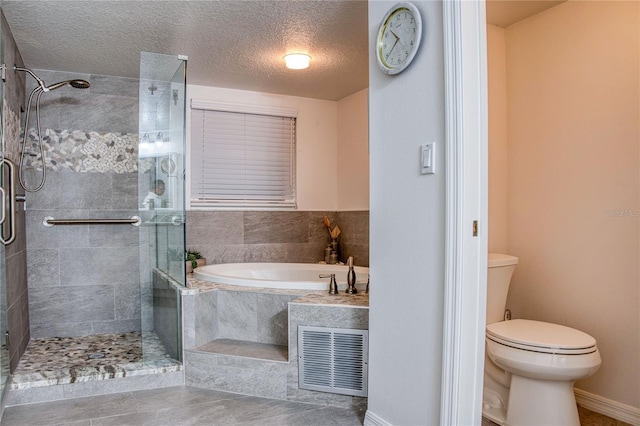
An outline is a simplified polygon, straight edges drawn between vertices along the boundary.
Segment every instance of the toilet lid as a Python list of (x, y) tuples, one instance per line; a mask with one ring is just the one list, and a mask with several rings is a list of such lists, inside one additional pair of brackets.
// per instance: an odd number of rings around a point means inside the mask
[(594, 352), (596, 348), (596, 342), (593, 337), (581, 331), (561, 325), (537, 321), (518, 319), (487, 324), (486, 333), (487, 338), (501, 344), (522, 349), (547, 353), (570, 354), (584, 354)]

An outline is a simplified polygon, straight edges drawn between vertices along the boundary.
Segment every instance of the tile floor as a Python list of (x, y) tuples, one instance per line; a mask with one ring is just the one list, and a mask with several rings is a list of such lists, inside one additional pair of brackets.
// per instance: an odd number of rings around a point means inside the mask
[[(629, 424), (619, 420), (614, 419), (598, 413), (591, 411), (580, 406), (578, 406), (578, 412), (581, 426), (633, 426)], [(498, 424), (491, 421), (487, 419), (483, 418), (482, 421), (482, 426), (499, 426)]]
[[(229, 425), (282, 426), (286, 425), (305, 426), (349, 426), (363, 425), (365, 411), (321, 406), (255, 397), (210, 390), (182, 386), (176, 387), (132, 392), (27, 405), (6, 408), (0, 422), (2, 426), (72, 425), (77, 426), (124, 425), (184, 426), (193, 425)], [(581, 426), (625, 426), (625, 423), (579, 407)], [(495, 426), (496, 424), (484, 419), (481, 426)]]
[[(321, 406), (255, 397), (190, 387), (167, 388), (123, 393), (11, 407), (5, 409), (0, 425), (62, 425), (87, 426), (110, 425), (265, 425), (342, 426), (361, 425), (364, 419), (364, 411)], [(155, 334), (132, 334), (106, 335), (77, 339), (57, 338), (32, 341), (15, 374), (13, 386), (19, 388), (56, 384), (69, 381), (103, 380), (121, 376), (110, 371), (116, 366), (128, 374), (151, 373), (159, 366), (158, 362), (172, 362), (177, 365), (162, 365), (163, 370), (170, 367), (180, 368), (179, 364), (169, 358)], [(581, 426), (624, 426), (628, 424), (579, 407)], [(153, 355), (151, 364), (141, 359), (141, 344), (143, 340), (145, 348), (145, 359), (148, 351)], [(482, 426), (496, 426), (493, 422), (483, 419)], [(112, 374), (95, 374), (105, 368)], [(93, 354), (103, 354), (104, 357), (94, 358)], [(217, 342), (226, 348), (225, 342)]]
[(365, 411), (321, 406), (255, 397), (190, 387), (173, 387), (168, 388), (124, 393), (12, 407), (6, 408), (1, 421), (2, 426), (25, 425), (67, 425), (80, 426), (119, 425), (170, 425), (174, 426), (199, 425), (306, 425), (341, 426), (362, 425)]

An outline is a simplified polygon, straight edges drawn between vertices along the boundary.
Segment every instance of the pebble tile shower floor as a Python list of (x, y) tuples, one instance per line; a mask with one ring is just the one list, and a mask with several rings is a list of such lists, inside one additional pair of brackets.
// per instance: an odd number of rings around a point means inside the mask
[(23, 389), (35, 387), (95, 380), (100, 380), (159, 372), (177, 371), (181, 370), (181, 364), (170, 358), (155, 333), (145, 333), (134, 332), (130, 333), (94, 335), (82, 337), (62, 337), (31, 340), (12, 377), (10, 389)]

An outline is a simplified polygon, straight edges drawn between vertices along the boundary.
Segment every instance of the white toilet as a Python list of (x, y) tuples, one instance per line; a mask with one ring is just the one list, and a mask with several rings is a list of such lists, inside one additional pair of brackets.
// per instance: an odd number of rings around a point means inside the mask
[(485, 370), (483, 400), (483, 416), (501, 425), (580, 425), (573, 388), (574, 381), (590, 376), (598, 370), (601, 360), (594, 338), (583, 332), (564, 326), (543, 322), (519, 319), (504, 321), (505, 306), (511, 277), (519, 258), (507, 255), (490, 253), (488, 257)]

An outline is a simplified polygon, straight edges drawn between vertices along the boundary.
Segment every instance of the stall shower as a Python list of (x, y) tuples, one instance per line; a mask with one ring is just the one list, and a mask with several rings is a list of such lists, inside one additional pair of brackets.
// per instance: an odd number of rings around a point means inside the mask
[[(184, 261), (167, 263), (167, 252), (184, 254), (183, 166), (186, 59), (176, 56), (142, 53), (140, 79), (16, 67), (5, 72), (10, 75), (2, 89), (16, 95), (18, 108), (5, 108), (3, 123), (5, 139), (4, 186), (15, 185), (15, 193), (4, 192), (4, 199), (16, 199), (18, 245), (25, 246), (26, 267), (25, 314), (20, 320), (26, 335), (16, 356), (11, 357), (10, 380), (3, 374), (9, 404), (19, 404), (25, 400), (59, 399), (56, 389), (80, 382), (94, 382), (93, 393), (103, 379), (149, 376), (162, 373), (181, 373), (179, 323), (179, 292), (184, 283)], [(141, 202), (156, 179), (164, 179), (172, 202), (161, 208), (150, 210)], [(166, 134), (163, 144), (153, 151), (139, 145), (139, 134)], [(159, 164), (171, 160), (174, 171), (173, 176), (164, 176)], [(16, 163), (19, 179), (10, 179), (9, 161)], [(159, 88), (153, 95), (145, 90), (151, 83)], [(5, 267), (7, 276), (16, 273), (8, 261)], [(10, 335), (7, 346), (12, 354), (14, 341)], [(18, 320), (8, 315), (8, 329)], [(44, 81), (59, 81), (48, 86)], [(20, 117), (22, 103), (26, 112)], [(5, 251), (15, 250), (10, 244)], [(180, 102), (174, 102), (175, 92)]]

